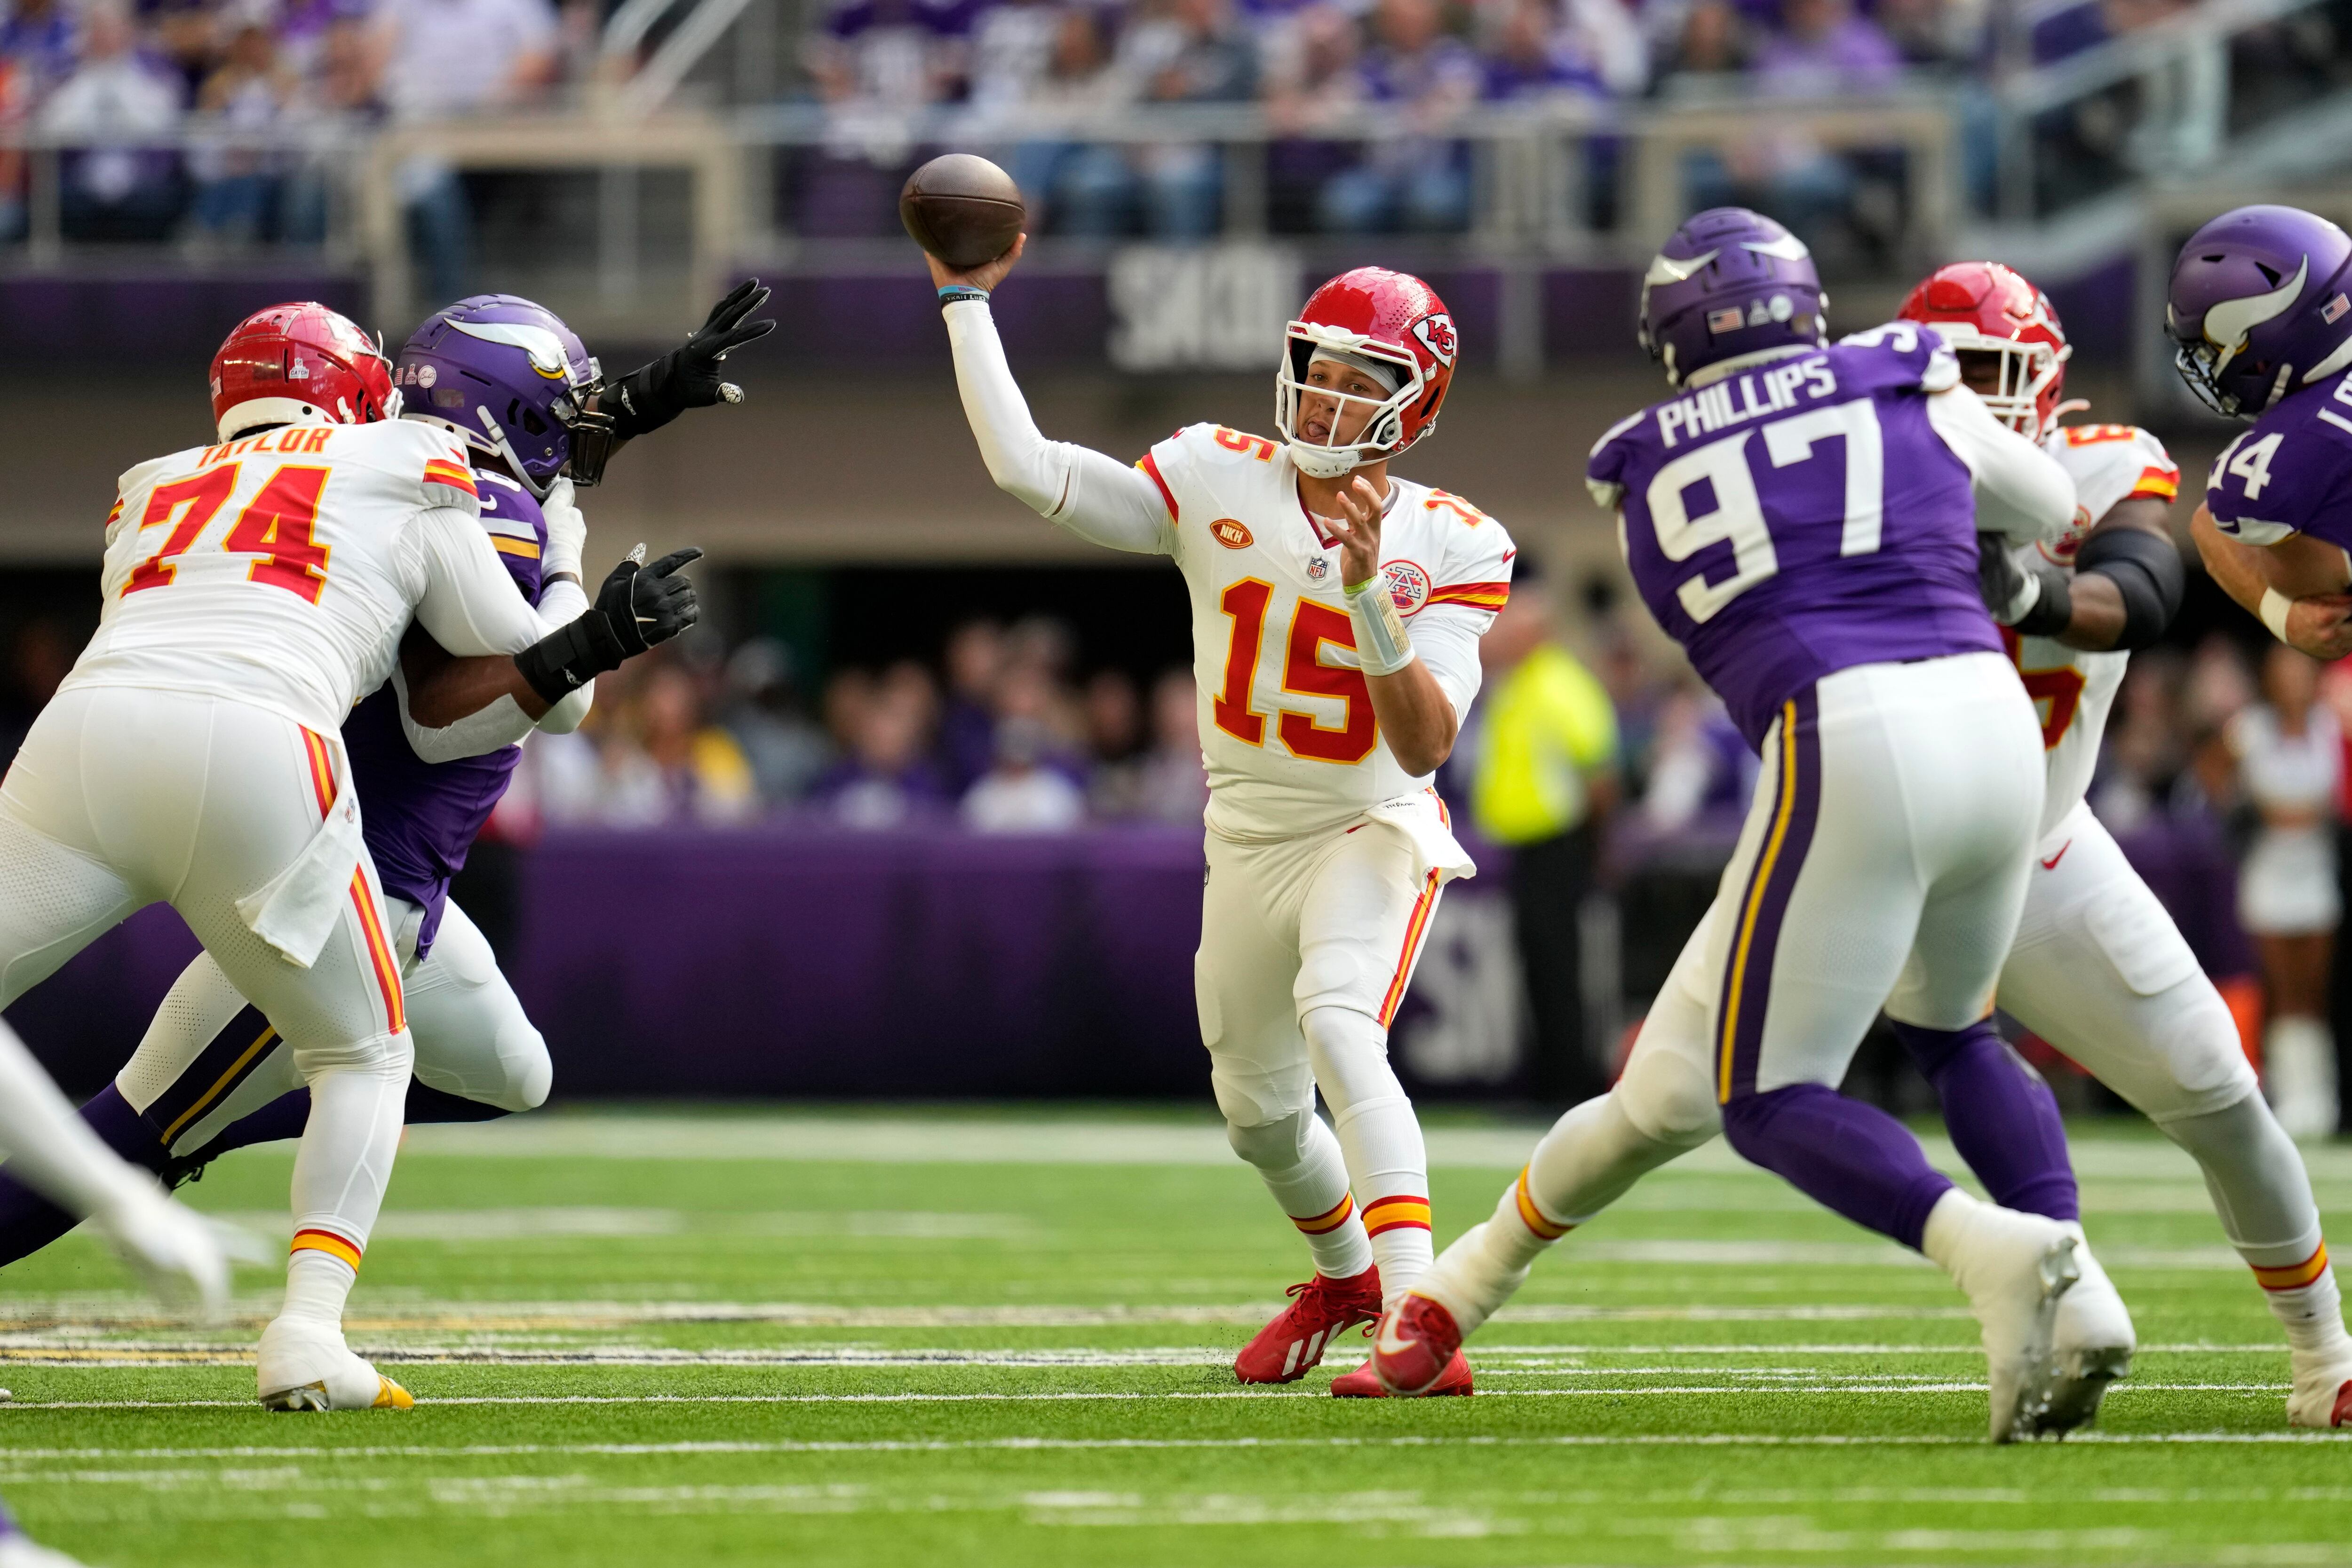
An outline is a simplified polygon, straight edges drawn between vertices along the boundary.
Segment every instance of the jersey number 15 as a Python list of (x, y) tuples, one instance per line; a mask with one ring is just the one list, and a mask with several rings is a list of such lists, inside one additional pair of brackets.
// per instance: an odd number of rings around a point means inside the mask
[[(1880, 549), (1884, 518), (1884, 465), (1881, 431), (1874, 403), (1864, 398), (1807, 411), (1696, 448), (1661, 467), (1647, 488), (1646, 505), (1661, 552), (1677, 563), (1715, 544), (1731, 542), (1734, 572), (1711, 582), (1702, 571), (1678, 584), (1676, 598), (1693, 622), (1704, 623), (1746, 591), (1777, 574), (1779, 562), (1748, 455), (1749, 441), (1760, 431), (1766, 455), (1776, 470), (1812, 459), (1822, 441), (1843, 436), (1845, 458), (1841, 557), (1872, 554)], [(1695, 519), (1686, 509), (1685, 494), (1703, 480), (1713, 491), (1715, 509)]]

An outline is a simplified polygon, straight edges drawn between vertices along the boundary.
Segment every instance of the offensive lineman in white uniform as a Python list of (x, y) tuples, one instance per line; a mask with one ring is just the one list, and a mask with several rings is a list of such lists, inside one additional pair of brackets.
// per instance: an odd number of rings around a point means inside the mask
[[(2042, 829), (2017, 937), (1999, 979), (1998, 1005), (2130, 1102), (2200, 1163), (2222, 1223), (2291, 1339), (2291, 1425), (2342, 1425), (2352, 1358), (2307, 1174), (2263, 1099), (2226, 1006), (2163, 908), (2084, 803), (2107, 714), (2133, 648), (2153, 643), (2179, 602), (2181, 569), (2164, 521), (2179, 472), (2155, 436), (2129, 425), (2057, 426), (2066, 345), (2045, 298), (2007, 267), (1973, 262), (1945, 267), (1913, 293), (1902, 314), (1938, 326), (1987, 407), (2041, 442), (2076, 484), (2076, 529), (2054, 547), (2025, 547), (2002, 584), (1996, 618), (2035, 632), (2008, 639), (2043, 724), (2048, 771)], [(1465, 1337), (1509, 1299), (1541, 1250), (1620, 1197), (1641, 1176), (1715, 1136), (1720, 1121), (1704, 1085), (1706, 1044), (1684, 1020), (1703, 1014), (1704, 1001), (1678, 964), (1614, 1090), (1563, 1116), (1489, 1218), (1454, 1243), (1415, 1291), (1449, 1312)], [(1897, 1032), (1939, 1092), (1953, 1140), (1998, 1203), (2079, 1224), (2062, 1127), (2046, 1087), (1985, 1030), (1945, 1035), (1896, 1023)], [(2074, 1405), (2051, 1412), (2049, 1427), (2088, 1418), (2111, 1379), (2126, 1372), (2135, 1340), (2122, 1302), (2084, 1247), (2082, 1281), (2060, 1300), (2054, 1345), (2069, 1361)], [(1998, 1110), (2009, 1138), (1982, 1135)], [(1695, 1064), (1703, 1082), (1697, 1092), (1684, 1082)], [(2113, 574), (2076, 569), (2121, 561)], [(2038, 1124), (2039, 1142), (2013, 1135)]]
[(262, 1403), (276, 1408), (405, 1407), (409, 1396), (345, 1347), (340, 1319), (394, 1160), (412, 1055), (397, 963), (337, 732), (347, 712), (390, 674), (412, 614), (465, 672), (471, 658), (579, 684), (645, 645), (644, 622), (692, 598), (682, 580), (616, 571), (593, 609), (552, 632), (514, 591), (482, 528), (464, 448), (447, 432), (400, 420), (389, 367), (356, 326), (320, 306), (265, 311), (238, 332), (280, 371), (253, 401), (215, 411), (242, 438), (148, 461), (125, 473), (107, 529), (100, 626), (26, 740), (0, 790), (0, 1007), (37, 984), (100, 933), (151, 902), (171, 903), (237, 988), (265, 1010), (291, 1049), (313, 1096), (291, 1184), (296, 1228), (284, 1310), (263, 1333), (256, 1367)]
[[(1288, 327), (1277, 382), (1277, 441), (1202, 423), (1160, 443), (1135, 466), (1039, 435), (1005, 361), (986, 301), (1022, 248), (962, 275), (932, 258), (965, 409), (992, 478), (1047, 518), (1096, 544), (1174, 558), (1192, 600), (1200, 731), (1212, 789), (1196, 1004), (1230, 1140), (1307, 1239), (1316, 1273), (1235, 1362), (1243, 1382), (1290, 1382), (1315, 1366), (1338, 1333), (1372, 1320), (1426, 1269), (1431, 1254), (1426, 1157), (1416, 1117), (1387, 1060), (1387, 1036), (1445, 881), (1474, 872), (1429, 784), (1480, 685), (1477, 642), (1507, 596), (1513, 546), (1501, 526), (1460, 498), (1389, 476), (1386, 464), (1430, 429), (1450, 382), (1457, 344), (1443, 302), (1417, 277), (1366, 267), (1327, 282)], [(1339, 1396), (1381, 1396), (1368, 1365), (1334, 1381)], [(1470, 1394), (1469, 1367), (1456, 1357), (1433, 1392)], [(1313, 1110), (1318, 1086), (1333, 1118), (1328, 1127)]]

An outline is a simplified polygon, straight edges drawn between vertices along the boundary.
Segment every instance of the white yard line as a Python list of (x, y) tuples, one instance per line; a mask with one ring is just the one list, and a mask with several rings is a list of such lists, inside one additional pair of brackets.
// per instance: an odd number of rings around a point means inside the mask
[[(539, 1456), (634, 1458), (668, 1456), (1097, 1450), (1237, 1450), (1297, 1448), (1847, 1448), (1985, 1447), (1982, 1437), (1958, 1435), (1704, 1434), (1425, 1435), (1186, 1438), (1083, 1438), (1027, 1436), (961, 1440), (737, 1440), (696, 1442), (537, 1444), (158, 1447), (15, 1448), (0, 1451), (0, 1474), (12, 1463), (72, 1460), (198, 1460), (425, 1458), (456, 1460)], [(2122, 1446), (2170, 1445), (2206, 1446), (2352, 1444), (2352, 1439), (2327, 1433), (2281, 1429), (2253, 1433), (2215, 1431), (2165, 1434), (2076, 1434), (2068, 1445)]]
[[(1190, 1305), (1171, 1303), (1089, 1305), (879, 1306), (817, 1302), (695, 1301), (365, 1300), (364, 1294), (345, 1319), (351, 1333), (596, 1331), (651, 1324), (754, 1322), (813, 1328), (872, 1329), (977, 1328), (1089, 1328), (1134, 1325), (1261, 1326), (1285, 1307), (1281, 1301)], [(1877, 1303), (1741, 1306), (1597, 1306), (1537, 1303), (1507, 1308), (1496, 1321), (1516, 1325), (1615, 1322), (1866, 1322), (1967, 1320), (1966, 1307)], [(129, 1293), (0, 1300), (0, 1335), (94, 1330), (173, 1329), (184, 1322), (158, 1312), (150, 1301)], [(281, 1302), (272, 1295), (243, 1298), (232, 1303), (228, 1320), (238, 1327), (257, 1330), (275, 1315)]]
[[(1329, 1397), (1321, 1386), (1195, 1391), (1085, 1390), (951, 1393), (907, 1392), (675, 1395), (664, 1394), (425, 1396), (420, 1403), (441, 1406), (651, 1406), (656, 1405), (852, 1405), (1226, 1401)], [(1857, 1395), (1984, 1394), (1986, 1384), (1964, 1380), (1928, 1382), (1822, 1379), (1808, 1386), (1746, 1381), (1723, 1385), (1654, 1385), (1626, 1387), (1486, 1390), (1480, 1398), (1548, 1398), (1736, 1395), (1822, 1397)], [(243, 1408), (254, 1403), (244, 1399), (15, 1401), (7, 1410), (51, 1410)], [(2277, 1397), (2286, 1385), (2199, 1383), (2126, 1383), (2116, 1384), (2112, 1392), (2209, 1392)]]

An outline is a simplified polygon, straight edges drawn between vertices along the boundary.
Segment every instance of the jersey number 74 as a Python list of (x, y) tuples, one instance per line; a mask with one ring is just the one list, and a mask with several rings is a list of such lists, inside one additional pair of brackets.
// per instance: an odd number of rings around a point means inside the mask
[[(328, 469), (324, 465), (280, 465), (240, 514), (218, 547), (226, 552), (256, 554), (247, 580), (279, 586), (315, 604), (323, 588), (331, 549), (313, 537)], [(139, 520), (139, 530), (174, 523), (160, 549), (132, 570), (121, 595), (170, 585), (176, 578), (175, 560), (193, 546), (236, 491), (241, 465), (230, 463), (155, 486)]]

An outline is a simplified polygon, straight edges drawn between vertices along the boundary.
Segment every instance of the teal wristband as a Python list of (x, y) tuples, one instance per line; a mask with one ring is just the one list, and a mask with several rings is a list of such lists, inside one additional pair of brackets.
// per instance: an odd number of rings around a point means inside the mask
[(948, 304), (963, 300), (972, 300), (986, 302), (990, 298), (990, 291), (968, 285), (954, 284), (940, 287), (938, 290), (939, 301), (942, 307)]

